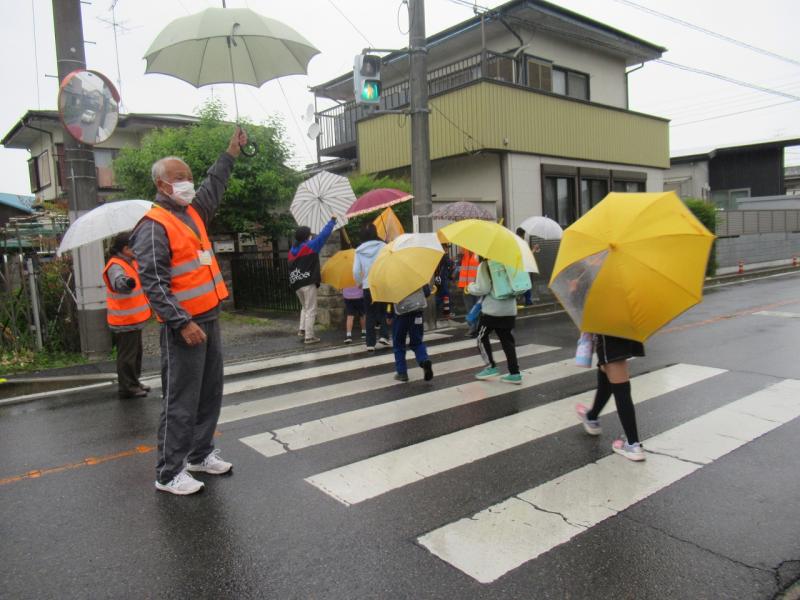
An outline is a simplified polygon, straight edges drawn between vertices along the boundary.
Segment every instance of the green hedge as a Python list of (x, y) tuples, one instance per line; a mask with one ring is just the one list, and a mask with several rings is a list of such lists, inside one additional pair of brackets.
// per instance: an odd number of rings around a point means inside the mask
[[(689, 198), (684, 201), (686, 205), (698, 219), (711, 233), (715, 233), (716, 229), (716, 209), (714, 205), (698, 199)], [(706, 272), (706, 276), (715, 276), (717, 266), (716, 253), (716, 241), (712, 245)]]

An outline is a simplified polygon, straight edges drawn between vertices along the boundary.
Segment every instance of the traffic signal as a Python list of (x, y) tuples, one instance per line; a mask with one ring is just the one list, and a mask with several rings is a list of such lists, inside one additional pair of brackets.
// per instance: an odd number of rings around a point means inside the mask
[(381, 63), (381, 59), (378, 55), (360, 54), (355, 56), (353, 76), (355, 100), (357, 104), (364, 104), (373, 105), (380, 103), (381, 87), (380, 73)]

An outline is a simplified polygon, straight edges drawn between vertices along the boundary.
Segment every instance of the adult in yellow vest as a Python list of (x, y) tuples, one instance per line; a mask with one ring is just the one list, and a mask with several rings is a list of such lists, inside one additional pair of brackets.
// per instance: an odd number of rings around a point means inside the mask
[(107, 310), (107, 322), (114, 335), (117, 354), (116, 364), (118, 379), (118, 394), (121, 399), (139, 398), (146, 396), (150, 389), (139, 381), (142, 361), (142, 330), (152, 314), (141, 285), (137, 271), (137, 264), (129, 244), (129, 232), (124, 232), (117, 235), (113, 241), (110, 250), (110, 257), (103, 271), (103, 278), (106, 288)]
[(207, 172), (207, 177), (195, 191), (191, 169), (179, 157), (167, 157), (154, 162), (151, 173), (157, 190), (154, 206), (136, 226), (131, 242), (138, 265), (142, 286), (153, 310), (161, 323), (162, 408), (158, 433), (158, 449), (155, 487), (180, 496), (200, 491), (204, 484), (191, 476), (190, 471), (217, 475), (229, 472), (233, 464), (223, 460), (214, 446), (213, 438), (221, 408), (223, 381), (223, 361), (218, 317), (221, 302), (229, 296), (206, 231), (218, 209), (241, 146), (247, 143), (247, 135), (237, 127), (227, 148)]

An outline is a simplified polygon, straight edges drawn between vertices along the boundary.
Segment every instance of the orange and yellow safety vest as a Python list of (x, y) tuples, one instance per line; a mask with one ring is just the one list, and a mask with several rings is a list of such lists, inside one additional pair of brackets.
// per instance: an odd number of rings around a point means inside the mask
[(196, 210), (191, 206), (187, 206), (187, 212), (197, 228), (199, 235), (193, 231), (190, 227), (164, 208), (155, 205), (143, 216), (162, 225), (168, 237), (171, 251), (171, 290), (183, 309), (193, 316), (199, 315), (213, 309), (223, 300), (228, 297), (228, 291), (226, 287), (203, 222)]
[[(150, 318), (151, 310), (143, 291), (138, 275), (136, 262), (130, 263), (116, 256), (110, 259), (104, 268), (103, 277), (106, 287), (107, 315), (107, 321), (110, 326), (115, 327), (133, 326), (144, 322)], [(127, 276), (133, 278), (136, 284), (133, 290), (127, 294), (116, 292), (111, 285), (108, 275), (108, 271), (113, 264), (119, 265), (124, 271)]]
[(466, 288), (468, 284), (475, 281), (478, 273), (479, 261), (477, 257), (472, 251), (464, 250), (459, 270), (459, 276), (457, 284), (458, 288)]

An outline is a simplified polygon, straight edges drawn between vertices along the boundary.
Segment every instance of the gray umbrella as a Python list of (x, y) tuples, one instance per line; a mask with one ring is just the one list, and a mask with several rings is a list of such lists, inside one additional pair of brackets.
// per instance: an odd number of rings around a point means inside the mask
[(430, 216), (435, 219), (457, 221), (465, 219), (479, 219), (483, 220), (494, 221), (495, 217), (487, 210), (473, 203), (464, 201), (448, 204), (433, 211)]

